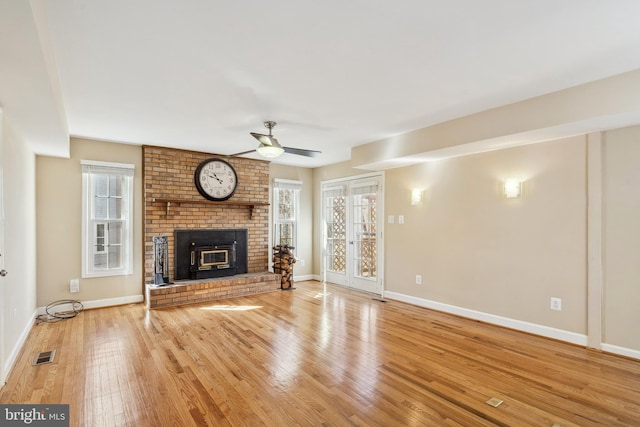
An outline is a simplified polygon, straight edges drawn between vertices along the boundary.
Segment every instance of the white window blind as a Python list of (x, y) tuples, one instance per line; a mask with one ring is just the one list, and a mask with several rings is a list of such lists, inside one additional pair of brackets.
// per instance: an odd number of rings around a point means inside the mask
[(343, 197), (344, 196), (346, 191), (344, 186), (337, 186), (333, 187), (327, 187), (323, 189), (323, 197), (327, 198), (327, 199)]
[(351, 191), (351, 195), (358, 195), (376, 193), (378, 189), (378, 182), (364, 182), (362, 183), (355, 184), (350, 187)]

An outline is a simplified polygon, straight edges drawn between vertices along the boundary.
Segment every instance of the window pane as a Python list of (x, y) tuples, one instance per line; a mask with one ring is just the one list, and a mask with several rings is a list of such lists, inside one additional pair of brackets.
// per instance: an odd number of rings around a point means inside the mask
[(118, 176), (111, 175), (110, 177), (109, 175), (109, 196), (114, 197), (121, 197), (122, 195), (122, 178)]
[(334, 272), (338, 272), (342, 273), (346, 272), (346, 198), (339, 193), (333, 194), (335, 192), (325, 192), (326, 209), (325, 214), (327, 225), (327, 269)]
[(94, 269), (97, 270), (105, 270), (108, 268), (107, 261), (107, 256), (106, 252), (102, 252), (104, 253), (96, 253), (94, 256)]
[(109, 268), (120, 268), (122, 259), (121, 254), (122, 249), (120, 245), (116, 246), (110, 246), (109, 249), (109, 256), (108, 260)]
[(108, 219), (108, 207), (109, 199), (105, 197), (94, 197), (94, 219)]
[(294, 230), (294, 225), (290, 223), (280, 224), (278, 230), (278, 244), (283, 245), (288, 245), (293, 246), (294, 240), (293, 242)]
[(109, 224), (108, 231), (109, 229), (109, 243), (113, 245), (117, 244), (118, 245), (122, 244), (123, 239), (122, 238), (123, 230), (122, 223), (117, 223), (113, 222)]
[(357, 219), (354, 223), (355, 229), (354, 272), (355, 275), (362, 278), (377, 278), (376, 229), (376, 193), (367, 188), (360, 188), (357, 193), (353, 196), (354, 211)]
[(343, 273), (345, 272), (345, 266), (344, 259), (338, 256), (330, 256), (327, 260), (328, 264), (327, 269), (334, 272)]
[(120, 198), (110, 198), (109, 201), (109, 219), (121, 219), (122, 217), (122, 199)]
[(96, 224), (96, 237), (100, 238), (105, 236), (105, 224)]
[(286, 189), (278, 189), (278, 219), (283, 220), (291, 220), (295, 219), (295, 195), (294, 190)]
[(96, 236), (95, 241), (96, 245), (95, 246), (94, 253), (104, 252), (105, 250), (105, 224), (96, 224)]
[(92, 179), (94, 186), (93, 191), (95, 196), (100, 196), (104, 197), (108, 196), (108, 175), (92, 175)]

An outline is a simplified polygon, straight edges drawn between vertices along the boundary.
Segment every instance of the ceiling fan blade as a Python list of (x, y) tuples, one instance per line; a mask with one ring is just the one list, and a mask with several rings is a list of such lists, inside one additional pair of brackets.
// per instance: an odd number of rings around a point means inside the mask
[(270, 135), (266, 135), (252, 132), (250, 132), (251, 135), (258, 140), (261, 144), (266, 145), (279, 145), (277, 139), (274, 137)]
[[(252, 132), (249, 133), (262, 144), (256, 150), (261, 156), (269, 158), (274, 158), (279, 156), (284, 152), (296, 155), (299, 155), (309, 157), (315, 157), (322, 153), (316, 150), (311, 150), (281, 146), (276, 138), (272, 136), (272, 129), (277, 123), (273, 121), (265, 121), (264, 125), (270, 130), (268, 135)], [(242, 155), (246, 153), (238, 153)]]
[(251, 153), (256, 151), (256, 149), (254, 149), (252, 150), (245, 151), (243, 152), (235, 153), (230, 155), (231, 157), (240, 156), (242, 155)]
[(313, 150), (302, 149), (289, 147), (283, 147), (285, 152), (287, 153), (304, 156), (309, 157), (317, 157), (320, 153), (321, 155), (321, 151)]

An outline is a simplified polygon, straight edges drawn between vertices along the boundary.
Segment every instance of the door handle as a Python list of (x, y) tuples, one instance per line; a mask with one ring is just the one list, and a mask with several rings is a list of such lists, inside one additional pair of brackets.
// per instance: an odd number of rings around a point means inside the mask
[(1, 270), (0, 271), (0, 276), (4, 277), (5, 276), (9, 273), (4, 269), (3, 269)]

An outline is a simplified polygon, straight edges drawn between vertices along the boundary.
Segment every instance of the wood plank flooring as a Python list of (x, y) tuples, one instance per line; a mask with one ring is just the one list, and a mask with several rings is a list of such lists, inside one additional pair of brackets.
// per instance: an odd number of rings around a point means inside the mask
[[(350, 426), (553, 426), (640, 426), (640, 362), (432, 311), (391, 300), (386, 303), (373, 300), (370, 295), (312, 281), (295, 283), (298, 289), (195, 305), (148, 311), (140, 304), (85, 311), (72, 320), (34, 326), (19, 360), (0, 394), (0, 403), (70, 403), (71, 426)], [(35, 353), (53, 349), (57, 351), (54, 363), (35, 367), (30, 365)], [(497, 409), (484, 403), (493, 396), (505, 401)]]

